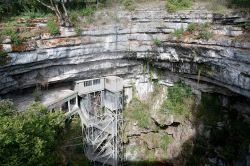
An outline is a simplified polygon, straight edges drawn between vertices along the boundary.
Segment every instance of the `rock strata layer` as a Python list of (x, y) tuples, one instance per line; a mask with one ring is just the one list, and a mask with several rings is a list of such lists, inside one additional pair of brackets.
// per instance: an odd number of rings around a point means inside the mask
[[(143, 65), (142, 61), (148, 61), (156, 67), (192, 80), (197, 80), (228, 89), (234, 92), (250, 97), (250, 44), (249, 40), (239, 40), (249, 34), (242, 29), (239, 25), (248, 21), (250, 17), (249, 14), (245, 14), (233, 12), (229, 14), (225, 15), (214, 14), (205, 10), (188, 10), (175, 13), (168, 13), (162, 8), (140, 8), (133, 12), (128, 12), (121, 9), (117, 14), (120, 23), (109, 23), (105, 22), (106, 17), (111, 17), (112, 11), (105, 10), (96, 13), (95, 17), (105, 21), (100, 23), (98, 22), (94, 25), (83, 28), (80, 36), (72, 29), (61, 28), (61, 36), (52, 36), (46, 34), (33, 38), (19, 46), (15, 46), (7, 40), (2, 41), (0, 48), (8, 53), (11, 59), (6, 65), (0, 67), (0, 94), (5, 94), (14, 90), (32, 87), (39, 83), (47, 82), (49, 84), (53, 83), (66, 82), (107, 75), (119, 75), (123, 77), (135, 77), (143, 72)], [(185, 33), (179, 38), (173, 37), (172, 33), (179, 28), (187, 29), (189, 23), (206, 23), (210, 24), (210, 30), (214, 35), (209, 40), (199, 39), (190, 34)], [(98, 18), (102, 15), (103, 19)], [(154, 42), (158, 39), (158, 43)]]

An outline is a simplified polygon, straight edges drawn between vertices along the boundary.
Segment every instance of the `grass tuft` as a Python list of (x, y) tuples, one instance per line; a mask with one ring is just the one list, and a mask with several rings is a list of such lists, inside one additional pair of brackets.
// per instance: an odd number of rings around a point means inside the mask
[(209, 25), (207, 24), (203, 24), (201, 25), (200, 26), (201, 30), (200, 31), (198, 38), (201, 39), (207, 40), (211, 38), (213, 35), (213, 33), (209, 31)]
[(168, 146), (171, 141), (171, 137), (169, 135), (165, 134), (166, 135), (161, 135), (160, 142), (160, 147), (165, 151), (167, 151)]
[(19, 36), (18, 35), (17, 30), (13, 25), (9, 25), (9, 26), (4, 28), (1, 33), (1, 35), (8, 36), (11, 38), (12, 43), (17, 44), (15, 45), (20, 45), (22, 42)]
[(175, 37), (179, 40), (182, 36), (184, 32), (184, 28), (182, 27), (183, 28), (175, 29), (176, 30), (172, 33), (170, 34)]
[(170, 12), (175, 12), (179, 10), (182, 10), (187, 9), (191, 7), (192, 7), (193, 2), (191, 1), (193, 0), (166, 0), (166, 9)]
[(155, 46), (160, 46), (162, 42), (159, 38), (153, 38), (153, 42)]
[(47, 23), (49, 33), (52, 35), (59, 35), (60, 33), (59, 28), (57, 24), (54, 20), (49, 20)]

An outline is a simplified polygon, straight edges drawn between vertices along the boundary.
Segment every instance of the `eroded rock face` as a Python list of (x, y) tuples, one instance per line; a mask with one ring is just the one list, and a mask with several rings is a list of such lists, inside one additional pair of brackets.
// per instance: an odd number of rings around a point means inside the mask
[[(174, 13), (167, 13), (163, 6), (155, 8), (140, 8), (133, 13), (121, 10), (117, 14), (120, 21), (118, 26), (113, 23), (102, 23), (91, 26), (82, 29), (81, 36), (78, 36), (73, 29), (69, 29), (61, 28), (61, 36), (56, 37), (46, 34), (33, 38), (29, 41), (19, 46), (12, 45), (9, 41), (5, 40), (0, 47), (4, 50), (8, 52), (12, 60), (6, 65), (0, 67), (0, 94), (4, 94), (17, 89), (21, 89), (34, 86), (38, 83), (43, 82), (53, 83), (73, 81), (82, 79), (107, 75), (119, 75), (123, 77), (135, 77), (144, 72), (141, 60), (149, 61), (156, 67), (176, 74), (188, 79), (197, 80), (199, 71), (200, 75), (199, 80), (204, 81), (217, 86), (224, 87), (234, 92), (250, 97), (250, 45), (249, 40), (238, 40), (239, 37), (248, 35), (238, 25), (249, 20), (249, 14), (236, 13), (231, 13), (227, 15), (217, 15), (205, 10), (190, 10)], [(210, 31), (214, 32), (214, 37), (208, 40), (198, 39), (186, 33), (180, 40), (170, 34), (179, 28), (186, 28), (191, 22), (200, 23), (211, 23)], [(107, 11), (96, 12), (96, 18), (108, 16)], [(154, 40), (156, 38), (160, 40), (160, 44), (155, 47)], [(168, 77), (167, 72), (163, 72), (163, 78)]]

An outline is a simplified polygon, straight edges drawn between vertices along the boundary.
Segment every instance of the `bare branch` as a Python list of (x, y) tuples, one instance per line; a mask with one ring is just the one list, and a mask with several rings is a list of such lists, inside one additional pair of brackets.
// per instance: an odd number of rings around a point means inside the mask
[(39, 0), (36, 0), (44, 6), (54, 11), (55, 11), (55, 8), (54, 7), (47, 4)]
[(61, 4), (64, 10), (66, 18), (67, 16), (68, 18), (68, 13), (66, 8), (63, 1), (62, 3), (61, 1)]

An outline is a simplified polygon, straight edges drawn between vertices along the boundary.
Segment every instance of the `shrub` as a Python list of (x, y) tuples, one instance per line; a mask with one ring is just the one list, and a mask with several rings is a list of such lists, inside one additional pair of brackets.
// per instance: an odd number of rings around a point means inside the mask
[(0, 117), (9, 116), (15, 113), (16, 110), (14, 108), (14, 103), (9, 100), (0, 100)]
[(70, 14), (70, 19), (75, 26), (78, 22), (78, 12), (76, 11), (70, 11), (69, 16)]
[(123, 0), (122, 3), (126, 10), (132, 11), (135, 10), (136, 7), (135, 4), (134, 0)]
[(182, 28), (176, 29), (175, 30), (173, 33), (170, 34), (178, 39), (180, 39), (182, 36), (184, 32), (183, 26)]
[(167, 0), (166, 3), (166, 9), (170, 12), (174, 12), (178, 10), (181, 10), (190, 8), (192, 5), (192, 0)]
[(49, 20), (47, 23), (49, 33), (52, 35), (59, 35), (60, 33), (59, 28), (57, 24), (54, 20)]
[(199, 26), (195, 23), (190, 23), (187, 28), (187, 31), (191, 33), (193, 33), (196, 29), (197, 26)]
[(162, 107), (161, 105), (161, 110), (166, 112), (166, 108), (169, 112), (167, 112), (176, 115), (188, 115), (190, 114), (194, 104), (194, 96), (193, 98), (191, 87), (184, 84), (184, 83), (179, 82), (174, 85), (174, 86), (169, 88), (168, 91), (168, 95), (167, 93), (168, 98), (164, 101)]
[(59, 139), (59, 133), (63, 128), (64, 117), (62, 112), (48, 112), (41, 104), (35, 103), (33, 104), (23, 112), (19, 111), (15, 111), (19, 108), (14, 108), (14, 104), (8, 101), (4, 103), (0, 100), (0, 139), (1, 137), (0, 151), (1, 165), (58, 165), (56, 159), (57, 159), (56, 148), (57, 143)]
[(200, 39), (204, 39), (207, 40), (211, 38), (213, 36), (212, 32), (209, 31), (209, 25), (207, 24), (203, 24), (202, 23), (201, 28), (198, 38)]
[(7, 52), (0, 50), (0, 65), (5, 65), (10, 59), (10, 57), (9, 57)]
[(161, 40), (158, 38), (154, 38), (153, 41), (154, 45), (159, 46), (161, 45)]
[(95, 11), (94, 8), (88, 7), (86, 9), (85, 7), (82, 11), (82, 15), (86, 17), (87, 24), (88, 23), (92, 23), (94, 21), (93, 17), (92, 17)]
[(85, 16), (92, 16), (93, 15), (95, 11), (94, 8), (88, 7), (84, 8), (82, 11), (82, 15)]
[(40, 88), (36, 87), (35, 91), (34, 89), (32, 96), (33, 95), (35, 101), (37, 102), (41, 101), (41, 99), (42, 93)]
[(10, 37), (12, 42), (17, 45), (21, 44), (22, 42), (17, 33), (17, 31), (14, 27), (10, 26), (11, 27), (7, 27), (3, 29), (1, 34), (7, 36), (9, 36)]
[(8, 56), (7, 52), (0, 50), (0, 58), (4, 58)]
[(82, 30), (80, 26), (77, 26), (76, 31), (78, 35), (81, 35)]

